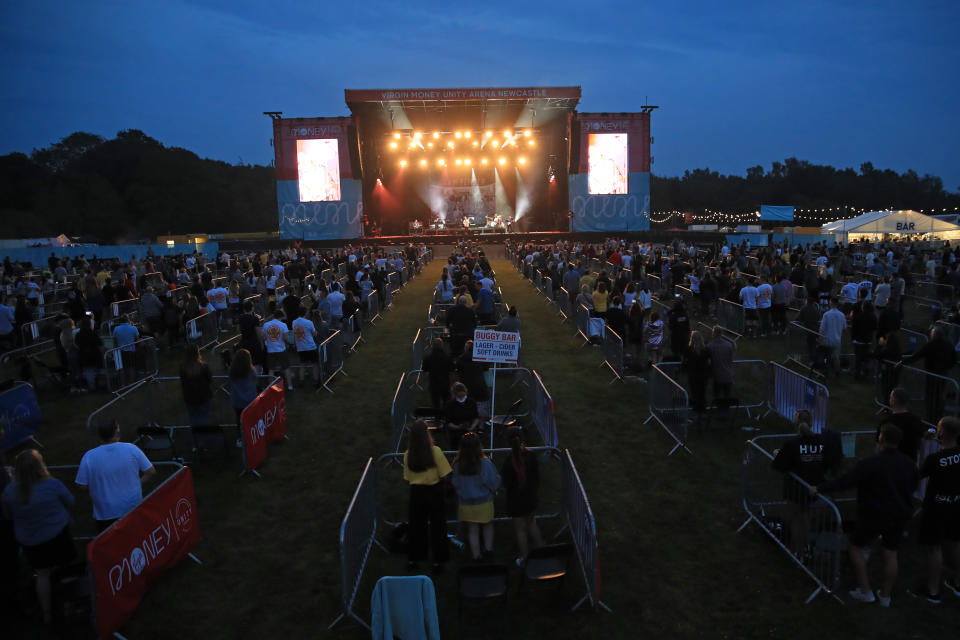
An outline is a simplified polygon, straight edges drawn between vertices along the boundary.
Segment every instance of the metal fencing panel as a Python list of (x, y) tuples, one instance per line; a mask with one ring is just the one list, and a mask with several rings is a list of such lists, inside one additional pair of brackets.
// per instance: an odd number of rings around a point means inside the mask
[(379, 297), (377, 291), (371, 291), (365, 298), (366, 307), (365, 316), (367, 323), (371, 323), (380, 317), (379, 306)]
[(358, 312), (346, 317), (341, 320), (339, 331), (343, 339), (344, 348), (348, 352), (354, 352), (357, 348), (362, 340), (362, 333), (360, 329)]
[(343, 337), (340, 331), (335, 331), (318, 345), (318, 349), (320, 354), (323, 379), (323, 388), (332, 393), (330, 386), (335, 376), (339, 373), (346, 375), (343, 371), (343, 358), (344, 352)]
[(789, 323), (787, 329), (787, 358), (807, 368), (812, 368), (815, 360), (817, 346), (823, 343), (823, 336), (816, 331), (809, 329), (794, 321)]
[(748, 517), (738, 530), (742, 530), (751, 522), (756, 522), (761, 528), (788, 557), (795, 564), (817, 584), (817, 589), (806, 599), (807, 604), (821, 592), (836, 596), (845, 548), (845, 542), (840, 512), (831, 500), (820, 495), (810, 499), (807, 492), (809, 485), (793, 473), (786, 476), (771, 467), (773, 456), (753, 441), (746, 441), (743, 457), (742, 502)]
[(960, 416), (960, 388), (956, 379), (931, 373), (923, 369), (882, 360), (876, 386), (875, 401), (877, 405), (889, 409), (889, 395), (893, 388), (902, 387), (906, 389), (910, 397), (908, 408), (930, 426), (935, 426), (942, 416)]
[(206, 349), (216, 344), (219, 338), (216, 314), (208, 312), (193, 319), (189, 320), (185, 323), (185, 334), (188, 342), (192, 342), (197, 343), (199, 349)]
[(138, 298), (131, 298), (124, 300), (118, 301), (111, 303), (111, 317), (116, 318), (125, 315), (129, 318), (131, 323), (135, 324), (139, 321), (140, 309), (140, 302)]
[(552, 396), (548, 392), (538, 372), (532, 370), (528, 396), (528, 405), (531, 417), (539, 433), (544, 445), (555, 448), (559, 446), (559, 440)]
[(558, 309), (563, 321), (565, 322), (571, 317), (572, 313), (571, 307), (572, 305), (569, 293), (565, 288), (561, 287), (556, 300), (557, 302)]
[(726, 299), (721, 298), (716, 301), (717, 322), (720, 326), (742, 336), (745, 332), (745, 328), (744, 311), (742, 306)]
[(415, 370), (402, 374), (394, 395), (391, 405), (390, 414), (391, 436), (391, 450), (399, 453), (403, 444), (403, 438), (406, 428), (412, 417), (412, 390), (416, 386), (420, 371)]
[(622, 380), (624, 375), (624, 361), (623, 340), (615, 331), (608, 326), (605, 329), (602, 343), (604, 359), (604, 364), (614, 373), (615, 377), (613, 381)]
[(901, 322), (904, 327), (918, 331), (925, 332), (939, 319), (943, 305), (941, 301), (912, 295), (903, 295), (902, 300), (902, 315)]
[(578, 333), (583, 339), (588, 344), (590, 340), (590, 318), (589, 311), (582, 303), (577, 310), (576, 320)]
[(659, 365), (653, 364), (649, 370), (647, 391), (650, 416), (644, 424), (654, 420), (673, 438), (676, 444), (667, 455), (672, 455), (680, 446), (691, 454), (692, 452), (686, 445), (688, 433), (690, 410), (688, 395), (685, 389), (662, 370)]
[[(766, 405), (769, 394), (769, 377), (768, 362), (760, 360), (735, 360), (733, 364), (734, 380), (730, 396), (738, 401), (729, 408), (745, 409), (751, 417), (754, 410), (759, 414)], [(657, 364), (662, 372), (679, 384), (684, 378), (681, 362), (662, 362)]]
[(770, 362), (772, 382), (769, 408), (785, 419), (792, 422), (796, 411), (802, 409), (810, 410), (812, 421), (812, 430), (816, 433), (822, 432), (827, 426), (827, 416), (829, 397), (829, 392), (826, 386), (776, 363)]
[(35, 345), (38, 343), (54, 339), (59, 335), (59, 322), (61, 321), (54, 316), (48, 316), (25, 323), (21, 327), (21, 345), (25, 347)]
[(368, 458), (362, 475), (348, 507), (339, 531), (340, 576), (341, 580), (341, 612), (327, 629), (331, 629), (344, 619), (351, 618), (369, 630), (370, 626), (353, 609), (371, 548), (376, 541), (376, 535), (379, 518), (379, 498), (377, 470), (372, 458)]
[(159, 374), (158, 355), (158, 348), (153, 337), (137, 339), (133, 344), (106, 350), (103, 357), (107, 387), (110, 392), (117, 393), (141, 381), (155, 376)]
[(564, 450), (562, 459), (563, 475), (563, 509), (566, 520), (582, 571), (587, 592), (570, 610), (577, 610), (585, 601), (594, 609), (599, 607), (609, 612), (610, 610), (600, 599), (599, 546), (596, 521), (581, 479), (573, 462), (569, 450)]

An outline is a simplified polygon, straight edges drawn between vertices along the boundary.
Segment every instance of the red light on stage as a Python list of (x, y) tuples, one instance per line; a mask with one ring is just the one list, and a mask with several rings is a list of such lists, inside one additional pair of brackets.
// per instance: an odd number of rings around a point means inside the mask
[(556, 178), (555, 174), (551, 174), (550, 177), (549, 182), (554, 183), (556, 182)]
[(376, 184), (380, 186), (382, 186), (382, 180), (379, 178), (376, 179)]

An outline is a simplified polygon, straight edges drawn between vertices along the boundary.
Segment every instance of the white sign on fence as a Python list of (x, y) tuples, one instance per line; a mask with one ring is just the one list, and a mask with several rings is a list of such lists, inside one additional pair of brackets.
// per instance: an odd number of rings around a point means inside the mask
[(474, 331), (473, 361), (510, 364), (517, 364), (518, 354), (521, 342), (519, 333), (477, 329)]

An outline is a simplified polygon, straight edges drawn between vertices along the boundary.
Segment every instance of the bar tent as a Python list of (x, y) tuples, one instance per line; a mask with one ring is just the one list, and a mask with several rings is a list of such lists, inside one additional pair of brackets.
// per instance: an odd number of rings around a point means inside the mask
[(912, 236), (917, 239), (932, 240), (960, 240), (960, 226), (916, 211), (908, 210), (878, 211), (868, 212), (854, 218), (830, 222), (821, 226), (821, 235), (833, 235), (836, 241), (846, 243), (864, 240), (905, 239)]

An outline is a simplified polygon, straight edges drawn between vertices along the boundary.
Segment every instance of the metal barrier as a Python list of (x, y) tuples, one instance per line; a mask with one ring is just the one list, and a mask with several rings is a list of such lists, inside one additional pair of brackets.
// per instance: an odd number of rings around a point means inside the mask
[(384, 285), (384, 311), (389, 310), (392, 306), (393, 290), (390, 286)]
[(59, 322), (63, 319), (56, 316), (48, 316), (25, 323), (21, 326), (21, 344), (23, 347), (34, 345), (39, 342), (55, 339), (59, 334)]
[(356, 312), (350, 316), (342, 318), (339, 331), (343, 339), (343, 344), (347, 352), (355, 352), (360, 343), (363, 339), (360, 324), (359, 312)]
[(930, 281), (920, 281), (914, 283), (912, 288), (919, 297), (941, 301), (948, 304), (955, 299), (955, 291), (952, 285)]
[(333, 282), (334, 278), (334, 274), (332, 269), (325, 269), (320, 272), (320, 279), (324, 281), (328, 286)]
[(652, 293), (658, 293), (663, 291), (663, 282), (661, 277), (654, 275), (647, 274), (646, 279), (646, 283), (647, 289)]
[(817, 346), (823, 343), (824, 337), (816, 331), (809, 329), (795, 321), (788, 324), (787, 333), (787, 361), (792, 361), (808, 369), (813, 369)]
[(424, 356), (426, 354), (435, 338), (443, 338), (447, 333), (446, 327), (437, 326), (429, 326), (418, 329), (412, 344), (413, 359), (412, 364), (415, 370), (421, 369)]
[(888, 361), (881, 361), (874, 399), (877, 405), (889, 409), (889, 395), (894, 387), (902, 387), (906, 389), (910, 397), (908, 408), (930, 426), (935, 426), (942, 416), (957, 416), (960, 411), (960, 387), (956, 379), (931, 373), (925, 370)]
[(940, 320), (935, 323), (935, 328), (938, 328), (945, 332), (948, 340), (951, 344), (956, 345), (960, 344), (960, 324), (952, 323)]
[[(912, 353), (928, 342), (927, 334), (904, 328), (900, 328), (897, 332), (900, 343), (901, 350), (905, 353)], [(951, 342), (951, 344), (956, 345), (956, 342)]]
[(770, 399), (768, 405), (770, 410), (792, 423), (796, 410), (805, 409), (810, 410), (812, 421), (812, 430), (817, 434), (827, 427), (827, 416), (829, 397), (829, 392), (826, 386), (787, 368), (777, 363), (771, 362), (772, 383)]
[(610, 608), (600, 600), (599, 546), (596, 523), (585, 489), (568, 450), (564, 450), (562, 455), (563, 501), (563, 511), (577, 554), (586, 586), (586, 594), (574, 604), (570, 611), (578, 609), (584, 602), (588, 602), (593, 610), (599, 607), (608, 612)]
[(583, 340), (585, 345), (590, 343), (590, 318), (589, 311), (584, 305), (580, 304), (577, 309), (576, 322), (578, 331), (576, 335), (580, 335)]
[[(734, 374), (734, 384), (728, 397), (737, 400), (736, 404), (730, 405), (730, 408), (746, 409), (748, 416), (753, 417), (752, 410), (759, 410), (764, 408), (769, 397), (768, 387), (769, 383), (768, 362), (761, 360), (734, 360), (733, 364)], [(678, 362), (662, 362), (658, 364), (659, 369), (677, 383), (681, 380), (682, 364)]]
[(939, 319), (942, 307), (941, 301), (912, 295), (904, 295), (901, 300), (902, 310), (901, 322), (904, 327), (924, 332)]
[(111, 317), (116, 318), (126, 314), (132, 324), (137, 324), (140, 313), (140, 302), (139, 298), (130, 298), (128, 299), (114, 302), (110, 304), (111, 313)]
[(366, 323), (374, 323), (376, 319), (380, 318), (379, 305), (379, 297), (378, 292), (374, 290), (367, 294), (365, 300), (366, 304), (365, 319)]
[(818, 586), (804, 602), (809, 603), (822, 591), (839, 599), (835, 591), (839, 583), (842, 556), (845, 546), (841, 515), (835, 503), (820, 494), (808, 501), (803, 496), (810, 486), (793, 473), (785, 475), (770, 466), (774, 456), (755, 442), (747, 440), (743, 456), (742, 502), (748, 518), (737, 530), (741, 531), (751, 522), (756, 522), (761, 528)]
[(557, 304), (559, 313), (563, 321), (566, 322), (571, 317), (572, 313), (571, 309), (572, 305), (569, 292), (566, 288), (561, 287), (559, 290), (559, 294), (557, 297)]
[(615, 377), (611, 380), (611, 384), (616, 381), (622, 381), (624, 374), (624, 363), (623, 340), (614, 330), (608, 326), (605, 328), (602, 345), (604, 358), (603, 365), (609, 367)]
[(209, 312), (190, 320), (185, 323), (185, 333), (187, 341), (197, 343), (198, 348), (202, 350), (212, 346), (216, 344), (219, 338), (216, 314)]
[(371, 626), (352, 609), (356, 599), (371, 548), (375, 543), (382, 548), (376, 538), (380, 510), (377, 471), (372, 458), (368, 458), (362, 475), (348, 507), (339, 531), (339, 544), (342, 611), (328, 627), (329, 631), (343, 620), (351, 618), (369, 630)]
[(343, 366), (343, 354), (344, 350), (343, 337), (340, 331), (335, 331), (318, 345), (318, 349), (320, 355), (323, 378), (322, 388), (333, 394), (330, 384), (338, 373), (346, 376)]
[(250, 302), (253, 306), (252, 312), (257, 315), (265, 319), (269, 317), (269, 309), (266, 295), (256, 294), (241, 300), (241, 310), (247, 302)]
[(687, 446), (689, 415), (690, 411), (688, 395), (685, 389), (662, 370), (659, 365), (655, 364), (649, 369), (647, 394), (650, 414), (644, 424), (654, 420), (673, 438), (676, 443), (667, 455), (672, 455), (680, 446), (689, 453), (693, 453)]
[(123, 390), (141, 381), (155, 376), (159, 374), (158, 349), (155, 339), (151, 337), (137, 339), (131, 344), (105, 351), (103, 358), (107, 389), (113, 393), (119, 393)]
[(744, 308), (738, 304), (720, 297), (716, 302), (717, 321), (720, 326), (742, 336), (745, 332)]
[(391, 450), (395, 452), (401, 451), (403, 436), (408, 424), (412, 418), (412, 402), (411, 395), (421, 372), (420, 370), (413, 370), (402, 374), (394, 395), (390, 411), (391, 437)]
[(531, 374), (531, 381), (529, 387), (527, 403), (531, 417), (544, 445), (550, 447), (559, 447), (559, 441), (552, 397), (547, 390), (538, 372), (534, 370)]
[(427, 322), (432, 324), (435, 323), (445, 323), (446, 311), (455, 305), (451, 303), (433, 303), (428, 307)]

